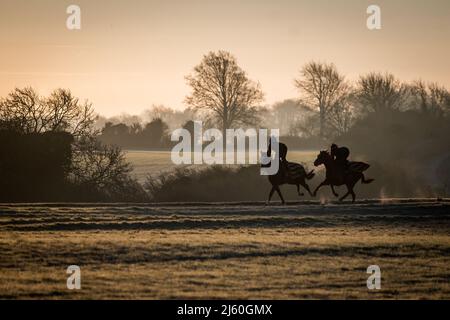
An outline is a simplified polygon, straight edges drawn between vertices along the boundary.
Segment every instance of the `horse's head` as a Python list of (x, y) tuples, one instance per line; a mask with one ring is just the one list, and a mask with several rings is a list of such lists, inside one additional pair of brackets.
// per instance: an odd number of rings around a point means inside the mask
[(325, 150), (322, 151), (321, 150), (317, 157), (315, 161), (314, 162), (314, 166), (318, 166), (322, 164), (326, 164), (324, 163), (330, 158), (330, 154)]

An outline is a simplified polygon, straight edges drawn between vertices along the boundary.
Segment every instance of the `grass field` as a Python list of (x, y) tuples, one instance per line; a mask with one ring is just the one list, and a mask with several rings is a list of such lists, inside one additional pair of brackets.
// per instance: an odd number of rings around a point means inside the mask
[[(87, 205), (80, 204), (0, 205), (0, 298), (64, 299), (93, 298), (169, 298), (285, 298), (289, 299), (330, 298), (368, 299), (393, 298), (450, 299), (450, 201), (417, 200), (385, 201), (363, 201), (353, 205), (346, 203), (321, 205), (316, 202), (294, 203), (284, 206), (265, 207), (259, 203), (251, 203), (151, 205), (105, 204)], [(66, 268), (73, 264), (81, 267), (81, 290), (66, 289)], [(367, 267), (373, 263), (381, 267), (381, 290), (367, 290)]]
[[(140, 182), (144, 182), (147, 175), (155, 175), (169, 171), (176, 167), (172, 162), (171, 159), (170, 151), (145, 151), (130, 150), (126, 151), (125, 150), (126, 158), (133, 166), (133, 174)], [(314, 151), (289, 151), (288, 158), (290, 161), (297, 162), (305, 162), (312, 167), (312, 163), (316, 157), (318, 152)], [(199, 164), (194, 166), (200, 166)]]

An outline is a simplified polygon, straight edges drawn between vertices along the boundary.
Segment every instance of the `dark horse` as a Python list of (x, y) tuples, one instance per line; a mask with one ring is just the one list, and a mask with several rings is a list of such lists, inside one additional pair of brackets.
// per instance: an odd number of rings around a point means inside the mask
[(347, 197), (350, 193), (352, 196), (352, 201), (354, 202), (356, 197), (353, 189), (356, 183), (360, 180), (365, 184), (371, 183), (375, 179), (365, 179), (363, 172), (371, 166), (363, 162), (350, 162), (347, 170), (345, 170), (335, 162), (330, 154), (326, 151), (321, 151), (314, 162), (314, 166), (324, 165), (326, 169), (326, 179), (314, 190), (314, 195), (315, 197), (319, 188), (325, 185), (330, 185), (332, 192), (338, 198), (338, 194), (334, 191), (334, 186), (346, 185), (347, 189), (347, 193), (339, 199), (341, 201)]
[[(303, 196), (304, 194), (300, 192), (300, 185), (302, 185), (309, 193), (312, 197), (312, 194), (308, 185), (305, 180), (311, 180), (314, 176), (314, 170), (312, 170), (307, 174), (304, 168), (301, 164), (291, 162), (287, 162), (288, 175), (284, 173), (281, 169), (281, 162), (278, 170), (276, 174), (268, 176), (268, 179), (272, 186), (268, 199), (267, 204), (269, 203), (275, 191), (277, 192), (283, 204), (285, 204), (285, 201), (281, 193), (279, 186), (285, 184), (297, 185), (297, 192), (299, 196)], [(269, 167), (270, 163), (266, 165), (261, 165)]]

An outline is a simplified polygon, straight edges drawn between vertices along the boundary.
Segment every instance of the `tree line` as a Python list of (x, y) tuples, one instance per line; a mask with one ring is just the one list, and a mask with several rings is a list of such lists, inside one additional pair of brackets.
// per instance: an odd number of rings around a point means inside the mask
[(286, 115), (295, 121), (290, 123), (289, 134), (311, 137), (317, 136), (323, 139), (334, 138), (348, 132), (357, 120), (371, 113), (384, 114), (395, 111), (417, 110), (425, 114), (438, 117), (447, 115), (450, 111), (450, 93), (446, 88), (435, 83), (425, 83), (421, 81), (410, 83), (403, 83), (393, 75), (373, 72), (362, 76), (353, 84), (339, 72), (334, 64), (314, 62), (309, 62), (302, 67), (299, 76), (293, 80), (299, 94), (296, 100), (287, 101), (283, 104), (277, 104), (270, 109), (260, 106), (264, 95), (259, 83), (250, 80), (244, 71), (238, 66), (236, 58), (226, 51), (209, 52), (189, 76), (185, 77), (192, 90), (186, 99), (187, 105), (211, 123), (223, 129), (244, 126), (259, 126), (263, 124), (271, 128), (271, 116), (284, 108), (290, 109)]
[(239, 66), (235, 57), (226, 51), (209, 52), (185, 79), (192, 90), (185, 100), (187, 107), (183, 112), (156, 105), (144, 114), (146, 121), (142, 117), (124, 116), (114, 119), (98, 117), (89, 101), (81, 101), (66, 89), (56, 89), (47, 96), (41, 96), (32, 87), (16, 88), (0, 101), (0, 201), (146, 201), (150, 196), (131, 174), (132, 167), (126, 162), (121, 148), (143, 148), (158, 149), (171, 147), (169, 135), (172, 130), (181, 126), (192, 132), (194, 119), (203, 120), (205, 127), (215, 127), (223, 130), (241, 127), (280, 128), (284, 141), (291, 147), (316, 149), (335, 141), (357, 147), (360, 153), (379, 161), (417, 158), (420, 163), (429, 163), (432, 158), (447, 152), (450, 138), (450, 94), (446, 88), (437, 84), (420, 81), (405, 84), (389, 73), (369, 73), (352, 82), (346, 79), (333, 64), (311, 62), (304, 65), (294, 83), (298, 90), (298, 97), (277, 103), (270, 107), (264, 106), (264, 95), (260, 84), (251, 80)]
[(251, 80), (244, 70), (240, 68), (235, 57), (227, 51), (209, 52), (185, 79), (191, 90), (185, 101), (187, 108), (183, 112), (160, 106), (154, 107), (145, 114), (152, 117), (149, 121), (143, 122), (141, 117), (123, 117), (109, 122), (104, 120), (101, 136), (102, 141), (119, 145), (126, 148), (168, 148), (172, 146), (169, 137), (171, 130), (181, 127), (187, 127), (192, 119), (203, 120), (206, 127), (220, 128), (224, 132), (227, 128), (249, 127), (278, 128), (283, 136), (295, 145), (300, 141), (305, 146), (317, 146), (323, 144), (325, 140), (335, 139), (347, 133), (358, 121), (368, 116), (380, 115), (388, 117), (393, 112), (417, 111), (427, 116), (438, 117), (448, 116), (450, 109), (450, 93), (446, 88), (436, 83), (426, 83), (420, 80), (410, 83), (403, 83), (392, 74), (374, 72), (360, 76), (358, 80), (352, 82), (346, 79), (332, 63), (310, 62), (304, 65), (293, 82), (298, 91), (298, 97), (277, 103), (270, 107), (263, 105), (264, 93), (259, 83)]

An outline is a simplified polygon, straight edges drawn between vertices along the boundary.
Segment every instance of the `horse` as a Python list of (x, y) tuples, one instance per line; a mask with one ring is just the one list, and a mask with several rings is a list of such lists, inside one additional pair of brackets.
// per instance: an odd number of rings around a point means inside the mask
[[(300, 185), (302, 185), (309, 193), (312, 196), (310, 189), (306, 181), (312, 179), (315, 174), (313, 169), (308, 174), (304, 167), (300, 164), (286, 161), (288, 172), (287, 176), (281, 168), (281, 162), (276, 174), (268, 175), (268, 179), (272, 186), (266, 204), (269, 204), (274, 192), (277, 192), (283, 204), (285, 204), (285, 201), (281, 193), (279, 186), (285, 184), (297, 185), (297, 192), (299, 196), (303, 196), (304, 194), (300, 192)], [(269, 164), (263, 165), (261, 167), (270, 167), (270, 161)]]
[(374, 181), (374, 179), (365, 179), (363, 172), (371, 166), (369, 164), (362, 162), (350, 162), (347, 170), (343, 172), (343, 168), (335, 163), (332, 156), (326, 151), (321, 151), (314, 162), (315, 167), (323, 164), (326, 169), (326, 178), (322, 183), (318, 185), (314, 192), (314, 196), (316, 196), (318, 189), (325, 185), (330, 185), (333, 194), (337, 197), (340, 196), (334, 191), (334, 186), (346, 185), (347, 189), (347, 193), (338, 200), (343, 201), (350, 193), (352, 196), (352, 202), (355, 202), (356, 195), (353, 190), (356, 183), (360, 180), (364, 184), (368, 184)]

